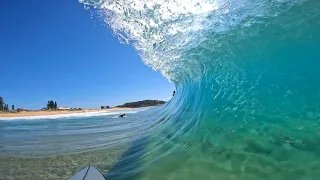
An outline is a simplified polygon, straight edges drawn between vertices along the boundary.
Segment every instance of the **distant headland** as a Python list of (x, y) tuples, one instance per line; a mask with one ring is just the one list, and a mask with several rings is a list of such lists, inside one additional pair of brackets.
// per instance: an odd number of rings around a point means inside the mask
[(133, 102), (126, 103), (122, 105), (117, 106), (117, 107), (122, 108), (139, 108), (144, 107), (157, 106), (161, 105), (165, 103), (165, 101), (155, 100), (145, 100), (141, 101)]

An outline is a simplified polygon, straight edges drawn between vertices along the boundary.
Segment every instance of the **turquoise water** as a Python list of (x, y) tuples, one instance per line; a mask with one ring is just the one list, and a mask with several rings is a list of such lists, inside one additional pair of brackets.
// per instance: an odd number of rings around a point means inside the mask
[[(62, 119), (57, 121), (1, 121), (0, 179), (63, 179), (90, 163), (97, 167), (108, 179), (165, 179), (186, 180), (191, 179), (244, 180), (270, 179), (283, 180), (316, 180), (320, 175), (320, 34), (320, 2), (315, 0), (278, 0), (264, 1), (260, 0), (170, 1), (162, 0), (156, 1), (130, 0), (126, 1), (80, 0), (89, 11), (96, 11), (109, 26), (121, 42), (131, 44), (136, 48), (145, 64), (160, 72), (176, 85), (177, 92), (173, 99), (161, 107), (134, 114), (123, 121), (115, 120), (110, 117), (92, 117), (74, 121)], [(44, 139), (39, 142), (31, 138), (24, 147), (7, 147), (6, 143), (11, 142), (10, 136), (14, 136), (13, 132), (2, 130), (16, 127), (25, 124), (26, 131), (18, 136), (34, 135), (37, 131), (27, 131), (38, 125), (40, 133), (43, 129), (57, 131), (57, 136), (46, 137), (41, 134), (33, 137)], [(37, 152), (43, 144), (48, 145), (47, 149)], [(75, 148), (68, 149), (70, 144), (75, 144)], [(77, 142), (78, 138), (84, 140), (83, 144)], [(47, 123), (51, 126), (43, 127)]]

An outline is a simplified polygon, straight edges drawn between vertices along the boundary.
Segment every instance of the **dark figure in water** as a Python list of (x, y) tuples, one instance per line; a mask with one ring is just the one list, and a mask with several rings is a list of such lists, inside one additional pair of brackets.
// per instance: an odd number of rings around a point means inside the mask
[(173, 97), (175, 95), (175, 91), (173, 91)]
[(123, 114), (118, 117), (123, 117), (127, 114)]

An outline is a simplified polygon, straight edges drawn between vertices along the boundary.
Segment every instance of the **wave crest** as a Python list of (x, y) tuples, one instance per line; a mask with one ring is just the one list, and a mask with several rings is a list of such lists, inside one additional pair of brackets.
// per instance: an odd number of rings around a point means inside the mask
[[(272, 16), (276, 16), (298, 2), (300, 0), (275, 0), (266, 2), (261, 0), (254, 1), (248, 0), (175, 0), (171, 1), (163, 0), (158, 1), (140, 0), (79, 0), (88, 9), (93, 6), (98, 11), (105, 22), (110, 25), (113, 31), (122, 42), (127, 43), (132, 43), (142, 57), (145, 63), (155, 70), (159, 70), (165, 77), (172, 81), (177, 82), (182, 80), (181, 74), (187, 74), (193, 71), (189, 70), (191, 65), (202, 66), (196, 59), (183, 58), (186, 52), (193, 48), (197, 47), (207, 39), (208, 34), (215, 36), (231, 31), (235, 27), (247, 28), (253, 24), (261, 23), (262, 19)], [(219, 53), (219, 48), (223, 48), (217, 37), (217, 41), (212, 44), (216, 53)], [(248, 34), (244, 36), (250, 36), (253, 34)], [(243, 37), (244, 34), (238, 34)]]

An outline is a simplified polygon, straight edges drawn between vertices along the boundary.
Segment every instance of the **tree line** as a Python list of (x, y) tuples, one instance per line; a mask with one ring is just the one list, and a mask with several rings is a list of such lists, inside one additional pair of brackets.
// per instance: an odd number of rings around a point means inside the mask
[(101, 109), (109, 109), (111, 107), (109, 106), (101, 106)]
[[(9, 104), (5, 104), (4, 98), (0, 96), (0, 111), (9, 111)], [(15, 106), (13, 104), (11, 107), (11, 110), (15, 110)]]
[(51, 100), (47, 102), (47, 107), (48, 111), (50, 109), (57, 109), (58, 107), (57, 108), (57, 103)]

